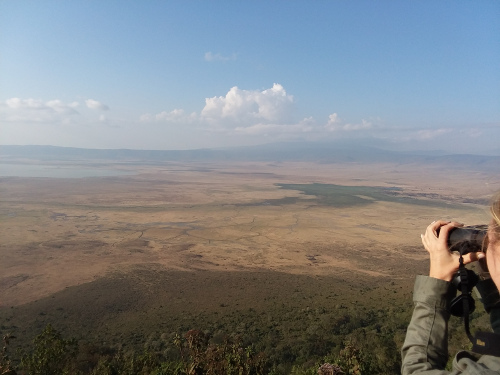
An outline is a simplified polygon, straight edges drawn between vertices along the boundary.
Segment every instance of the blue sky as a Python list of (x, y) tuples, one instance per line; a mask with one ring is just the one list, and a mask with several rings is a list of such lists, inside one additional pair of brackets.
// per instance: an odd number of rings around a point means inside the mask
[(496, 1), (161, 1), (45, 1), (3, 0), (0, 4), (0, 144), (36, 144), (94, 148), (185, 149), (236, 146), (288, 141), (354, 141), (402, 149), (436, 149), (459, 153), (500, 153), (500, 2)]

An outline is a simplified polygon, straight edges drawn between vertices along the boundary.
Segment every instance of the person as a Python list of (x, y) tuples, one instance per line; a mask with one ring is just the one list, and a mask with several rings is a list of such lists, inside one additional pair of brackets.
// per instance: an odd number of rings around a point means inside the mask
[[(459, 254), (450, 251), (447, 242), (451, 228), (462, 225), (458, 223), (440, 220), (430, 224), (421, 236), (422, 242), (430, 257), (430, 269), (429, 276), (420, 275), (416, 278), (413, 297), (415, 306), (402, 349), (402, 374), (463, 375), (471, 374), (480, 375), (500, 374), (500, 357), (492, 355), (481, 355), (468, 351), (461, 351), (455, 355), (452, 371), (445, 370), (448, 358), (448, 345), (447, 340), (448, 322), (450, 315), (450, 302), (455, 297), (457, 289), (451, 282), (459, 267)], [(492, 219), (488, 228), (487, 247), (485, 252), (470, 253), (463, 256), (464, 265), (478, 260), (480, 265), (488, 267), (480, 275), (480, 280), (476, 286), (486, 311), (490, 314), (490, 321), (494, 334), (500, 334), (500, 296), (498, 291), (500, 287), (500, 192), (493, 198), (491, 208)]]

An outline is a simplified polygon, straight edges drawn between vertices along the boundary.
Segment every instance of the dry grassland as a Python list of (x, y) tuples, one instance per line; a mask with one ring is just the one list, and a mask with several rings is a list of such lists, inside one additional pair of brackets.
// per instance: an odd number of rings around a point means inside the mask
[[(447, 170), (429, 166), (387, 164), (229, 163), (166, 163), (159, 166), (114, 164), (102, 166), (134, 172), (128, 176), (70, 179), (4, 177), (0, 179), (0, 306), (10, 307), (41, 299), (69, 287), (84, 284), (117, 272), (126, 272), (139, 265), (179, 271), (257, 271), (270, 270), (293, 275), (337, 276), (353, 280), (369, 277), (385, 277), (395, 280), (413, 279), (416, 263), (421, 269), (426, 255), (420, 244), (419, 235), (432, 220), (439, 218), (460, 220), (465, 223), (483, 223), (489, 219), (484, 203), (499, 185), (499, 178), (485, 173)], [(346, 207), (325, 206), (313, 196), (294, 190), (280, 188), (277, 184), (308, 184), (313, 183), (360, 186), (398, 187), (400, 196), (435, 202), (435, 206), (375, 200), (368, 204)]]

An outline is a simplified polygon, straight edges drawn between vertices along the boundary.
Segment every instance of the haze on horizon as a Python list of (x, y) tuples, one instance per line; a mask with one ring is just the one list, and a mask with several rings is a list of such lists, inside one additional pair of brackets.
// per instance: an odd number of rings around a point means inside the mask
[(52, 1), (37, 2), (21, 0), (0, 2), (0, 145), (48, 145), (89, 148), (188, 149), (254, 145), (287, 141), (329, 141), (376, 145), (399, 150), (444, 150), (455, 153), (484, 153), (500, 155), (500, 3), (495, 1), (468, 2), (464, 1), (318, 1), (186, 2)]

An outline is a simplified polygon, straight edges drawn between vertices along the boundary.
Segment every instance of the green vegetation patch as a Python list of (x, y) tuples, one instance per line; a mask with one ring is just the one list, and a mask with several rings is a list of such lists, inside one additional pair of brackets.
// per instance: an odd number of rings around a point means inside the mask
[(306, 195), (315, 196), (318, 204), (337, 207), (348, 207), (368, 205), (377, 202), (392, 202), (425, 206), (463, 208), (462, 205), (449, 203), (442, 200), (432, 200), (418, 199), (402, 195), (402, 189), (397, 187), (352, 186), (346, 186), (330, 184), (313, 183), (311, 184), (275, 184), (283, 189), (302, 191), (301, 192)]
[[(326, 362), (339, 364), (346, 374), (396, 374), (400, 368), (400, 350), (412, 312), (411, 293), (414, 278), (404, 273), (387, 278), (362, 277), (358, 274), (334, 273), (328, 276), (295, 275), (269, 271), (198, 271), (188, 272), (168, 270), (153, 264), (133, 268), (127, 272), (117, 272), (91, 282), (67, 288), (55, 294), (24, 305), (0, 308), (0, 335), (12, 339), (8, 348), (12, 365), (31, 374), (152, 374), (179, 375), (183, 374), (306, 375), (317, 374), (319, 365)], [(468, 344), (461, 319), (453, 318), (450, 323), (450, 352), (454, 352)], [(488, 316), (479, 305), (472, 319), (475, 329), (486, 330), (489, 325)], [(427, 267), (427, 260), (414, 263), (414, 270), (422, 274)], [(365, 369), (354, 373), (353, 358)], [(11, 366), (0, 358), (0, 371)], [(195, 365), (197, 372), (185, 371), (190, 365)]]

